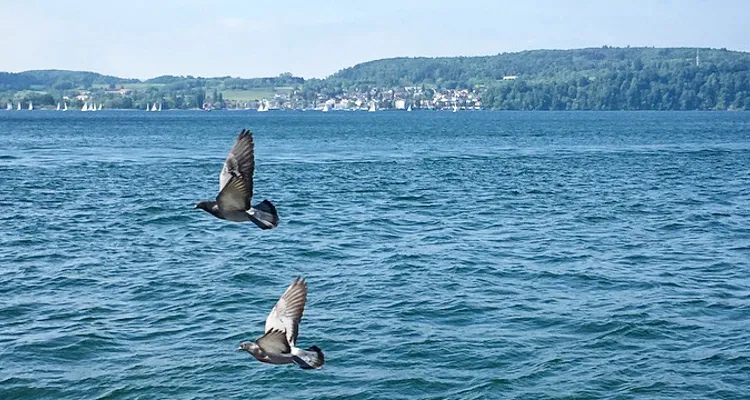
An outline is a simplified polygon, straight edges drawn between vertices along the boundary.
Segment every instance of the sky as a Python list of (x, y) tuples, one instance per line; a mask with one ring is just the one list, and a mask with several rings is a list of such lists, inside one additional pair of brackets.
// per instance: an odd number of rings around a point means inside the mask
[(527, 0), (517, 1), (467, 0), (459, 1), (387, 0), (327, 1), (295, 0), (189, 0), (177, 1), (155, 0), (104, 1), (0, 0), (0, 27), (4, 32), (0, 45), (0, 71), (17, 72), (34, 69), (65, 69), (91, 71), (128, 78), (149, 78), (162, 75), (265, 77), (287, 72), (307, 78), (322, 78), (361, 62), (392, 57), (488, 55), (534, 49), (562, 49), (609, 46), (708, 47), (750, 51), (749, 28), (750, 0), (680, 0), (580, 1)]

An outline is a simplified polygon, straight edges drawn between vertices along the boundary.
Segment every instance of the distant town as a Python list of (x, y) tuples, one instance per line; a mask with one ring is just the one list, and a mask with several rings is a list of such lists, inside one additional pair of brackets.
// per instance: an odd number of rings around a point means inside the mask
[[(364, 92), (359, 90), (349, 91), (331, 97), (321, 93), (316, 94), (313, 99), (307, 99), (300, 94), (301, 90), (279, 90), (266, 97), (251, 100), (226, 98), (224, 93), (217, 91), (205, 98), (203, 102), (190, 104), (190, 99), (186, 98), (179, 104), (174, 104), (174, 100), (161, 99), (141, 101), (134, 108), (132, 98), (135, 90), (126, 88), (90, 90), (78, 90), (75, 95), (65, 95), (56, 103), (47, 102), (34, 104), (34, 100), (7, 100), (6, 110), (25, 110), (44, 109), (92, 111), (107, 109), (141, 109), (145, 111), (161, 111), (171, 109), (234, 110), (253, 110), (261, 112), (276, 110), (315, 110), (324, 112), (333, 111), (357, 111), (400, 110), (408, 111), (420, 109), (453, 111), (482, 109), (481, 95), (476, 90), (460, 89), (440, 89), (408, 86), (395, 89), (372, 89)], [(124, 103), (116, 100), (131, 98), (131, 101), (124, 102), (127, 107), (117, 107)]]
[(349, 91), (339, 95), (329, 97), (324, 94), (317, 94), (312, 101), (306, 100), (295, 91), (277, 94), (270, 98), (266, 98), (256, 101), (238, 101), (224, 100), (220, 103), (207, 102), (201, 106), (205, 109), (218, 108), (222, 109), (247, 110), (254, 109), (258, 111), (279, 110), (316, 110), (325, 112), (330, 111), (366, 111), (373, 112), (379, 110), (401, 110), (410, 111), (414, 109), (441, 110), (457, 111), (462, 110), (482, 110), (481, 94), (473, 90), (461, 89), (437, 89), (408, 86), (403, 88), (391, 89), (372, 89), (366, 92), (358, 91)]

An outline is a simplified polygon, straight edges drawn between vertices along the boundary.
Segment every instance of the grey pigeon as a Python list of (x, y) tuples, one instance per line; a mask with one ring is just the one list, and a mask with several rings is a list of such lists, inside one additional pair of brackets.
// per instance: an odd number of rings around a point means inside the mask
[(253, 192), (254, 156), (254, 143), (251, 131), (243, 129), (239, 134), (225, 161), (220, 176), (220, 191), (215, 201), (202, 201), (196, 204), (195, 208), (202, 209), (218, 218), (236, 222), (244, 222), (251, 221), (262, 229), (272, 229), (278, 225), (279, 219), (275, 206), (269, 200), (264, 200), (260, 203), (250, 206)]
[(299, 328), (299, 324), (302, 317), (307, 295), (307, 284), (304, 279), (297, 277), (286, 290), (268, 315), (265, 325), (265, 333), (253, 342), (243, 342), (237, 350), (246, 351), (262, 362), (273, 364), (285, 364), (294, 363), (303, 369), (309, 369), (320, 368), (325, 362), (325, 356), (321, 349), (315, 345), (305, 349), (297, 348), (296, 344)]

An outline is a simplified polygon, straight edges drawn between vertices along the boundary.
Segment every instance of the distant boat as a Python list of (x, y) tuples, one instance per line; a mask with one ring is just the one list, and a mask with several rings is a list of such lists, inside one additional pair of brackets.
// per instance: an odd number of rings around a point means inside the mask
[(97, 111), (97, 109), (95, 103), (91, 102), (93, 103), (89, 104), (89, 111)]
[(151, 109), (151, 111), (157, 111), (157, 107), (156, 103), (153, 103)]
[(19, 101), (17, 104), (17, 110), (20, 111), (21, 109), (21, 104)]
[(265, 100), (261, 100), (259, 106), (257, 110), (259, 112), (267, 112), (268, 110), (268, 108)]
[(145, 109), (145, 111), (149, 111), (150, 110), (149, 103), (147, 103)]
[(410, 104), (407, 109), (408, 112), (411, 112), (412, 110), (412, 108)]
[(85, 102), (81, 109), (81, 111), (88, 111), (88, 104), (89, 103)]
[(458, 108), (456, 104), (454, 104), (453, 109), (453, 111), (454, 113), (458, 111)]
[(60, 111), (61, 107), (59, 101), (57, 104), (56, 111)]
[(64, 106), (63, 111), (67, 111), (68, 107), (67, 108), (67, 104), (65, 101), (63, 104)]
[(11, 111), (13, 109), (12, 104), (12, 103), (13, 102), (9, 101), (6, 106), (6, 110)]
[(328, 103), (324, 103), (324, 108), (323, 106), (322, 112), (328, 112), (329, 110)]
[(162, 111), (162, 105), (161, 101), (158, 105), (158, 110), (156, 111)]
[(98, 110), (102, 110), (103, 106), (103, 105), (101, 102), (98, 107)]
[(29, 101), (28, 111), (29, 109), (29, 111), (33, 110), (33, 105), (31, 101)]
[(369, 107), (368, 112), (376, 112), (376, 109), (375, 102), (371, 102)]

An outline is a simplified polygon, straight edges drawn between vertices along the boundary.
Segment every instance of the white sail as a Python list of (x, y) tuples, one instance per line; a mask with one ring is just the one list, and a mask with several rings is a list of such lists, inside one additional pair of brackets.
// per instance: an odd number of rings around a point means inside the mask
[(328, 103), (324, 103), (324, 108), (323, 106), (322, 112), (328, 112), (329, 110)]
[(13, 109), (12, 104), (12, 102), (10, 101), (8, 101), (6, 106), (6, 110), (8, 110), (9, 111)]
[(21, 104), (19, 101), (17, 104), (17, 110), (20, 111), (21, 109)]
[(162, 104), (161, 101), (158, 105), (158, 111), (162, 111)]
[(103, 106), (103, 105), (101, 102), (98, 107), (98, 110), (102, 110)]
[(454, 104), (453, 108), (453, 112), (457, 112), (458, 110), (458, 108), (456, 104)]
[(149, 111), (150, 110), (149, 103), (147, 103), (145, 109), (145, 111)]
[(151, 111), (157, 111), (157, 107), (156, 103), (153, 103), (151, 109)]
[(58, 111), (60, 111), (61, 107), (60, 103), (58, 101), (56, 109)]
[(368, 112), (375, 112), (376, 110), (375, 102), (371, 102), (369, 107)]
[(33, 110), (33, 105), (31, 101), (29, 101), (28, 111), (29, 109), (29, 111)]
[(412, 111), (412, 108), (410, 104), (407, 109), (407, 111), (410, 111), (408, 112)]
[(89, 103), (85, 102), (81, 109), (81, 111), (88, 111), (88, 104)]
[(63, 111), (67, 111), (68, 107), (67, 108), (67, 104), (65, 101), (63, 104), (64, 106)]
[(268, 111), (268, 107), (265, 100), (261, 100), (259, 103), (259, 106), (257, 110), (259, 112), (264, 112)]

